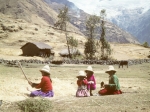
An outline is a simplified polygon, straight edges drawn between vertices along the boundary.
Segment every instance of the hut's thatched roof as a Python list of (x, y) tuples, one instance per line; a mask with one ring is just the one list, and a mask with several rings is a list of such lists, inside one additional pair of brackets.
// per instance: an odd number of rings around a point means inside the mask
[[(74, 54), (79, 55), (81, 54), (79, 50), (77, 49), (70, 49), (70, 54)], [(60, 51), (59, 54), (62, 55), (69, 55), (68, 49), (64, 49)]]
[(21, 47), (21, 49), (27, 45), (30, 44), (34, 44), (35, 45), (40, 49), (52, 49), (52, 47), (44, 43), (40, 42), (29, 42), (27, 43)]

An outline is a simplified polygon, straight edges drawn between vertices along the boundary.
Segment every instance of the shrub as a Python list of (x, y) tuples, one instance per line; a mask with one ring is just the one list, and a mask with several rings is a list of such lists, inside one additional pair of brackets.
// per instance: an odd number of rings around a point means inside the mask
[(38, 98), (40, 99), (29, 98), (31, 99), (27, 99), (23, 101), (20, 101), (18, 104), (18, 105), (21, 110), (25, 112), (46, 112), (51, 110), (49, 109), (52, 109), (51, 101), (47, 99)]
[(142, 45), (147, 48), (149, 47), (149, 46), (148, 42), (146, 42)]

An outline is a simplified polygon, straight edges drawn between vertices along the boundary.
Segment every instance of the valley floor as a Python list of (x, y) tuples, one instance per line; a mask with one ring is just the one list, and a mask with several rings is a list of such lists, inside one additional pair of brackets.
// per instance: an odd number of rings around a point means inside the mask
[[(144, 63), (142, 64), (129, 66), (129, 68), (121, 68), (119, 69), (117, 65), (114, 66), (117, 71), (116, 75), (118, 76), (120, 81), (121, 89), (124, 93), (120, 95), (99, 96), (97, 93), (100, 89), (100, 82), (103, 81), (106, 83), (108, 82), (108, 75), (104, 73), (108, 66), (106, 65), (92, 65), (93, 69), (95, 72), (95, 76), (97, 84), (97, 88), (93, 92), (94, 96), (82, 98), (75, 97), (77, 87), (76, 82), (76, 77), (79, 70), (85, 70), (87, 67), (87, 65), (50, 65), (52, 74), (51, 76), (53, 83), (53, 87), (55, 95), (54, 97), (49, 99), (52, 103), (53, 108), (49, 111), (56, 112), (93, 112), (115, 112), (113, 111), (122, 112), (150, 112), (150, 86), (149, 88), (150, 82), (150, 63)], [(27, 99), (29, 93), (26, 88), (28, 87), (33, 90), (28, 84), (23, 75), (19, 67), (10, 67), (1, 64), (0, 69), (1, 73), (0, 74), (0, 97), (3, 101), (1, 108), (0, 106), (0, 111), (5, 112), (20, 112), (19, 108), (13, 103)], [(41, 79), (41, 75), (39, 71), (44, 65), (30, 65), (28, 67), (23, 65), (23, 69), (29, 79), (34, 82), (39, 82)]]

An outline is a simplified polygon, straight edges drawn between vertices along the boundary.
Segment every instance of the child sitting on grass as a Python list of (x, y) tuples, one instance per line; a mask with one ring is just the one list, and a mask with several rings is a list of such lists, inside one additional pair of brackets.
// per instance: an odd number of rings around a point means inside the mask
[(78, 78), (77, 82), (78, 88), (76, 93), (76, 97), (86, 97), (90, 96), (89, 91), (87, 89), (87, 82), (88, 84), (85, 73), (84, 71), (79, 71), (79, 75), (76, 77)]

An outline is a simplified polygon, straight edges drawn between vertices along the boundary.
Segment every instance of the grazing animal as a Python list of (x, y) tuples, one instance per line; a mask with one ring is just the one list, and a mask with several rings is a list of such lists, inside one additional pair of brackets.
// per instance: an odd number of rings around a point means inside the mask
[(121, 60), (123, 61), (120, 61), (119, 65), (119, 69), (121, 65), (122, 67), (123, 69), (123, 65), (126, 65), (128, 69), (128, 61)]

